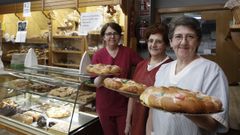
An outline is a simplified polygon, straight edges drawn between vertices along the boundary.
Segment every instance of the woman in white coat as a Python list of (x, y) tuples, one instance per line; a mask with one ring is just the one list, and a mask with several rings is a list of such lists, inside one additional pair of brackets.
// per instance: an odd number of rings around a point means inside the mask
[(197, 50), (200, 44), (202, 35), (201, 36), (201, 31), (200, 22), (194, 18), (190, 17), (182, 16), (175, 19), (170, 23), (169, 34), (170, 44), (176, 55), (176, 60), (166, 64), (162, 66), (159, 70), (156, 75), (156, 80), (154, 86), (176, 86), (181, 88), (188, 89), (194, 91), (199, 91), (207, 95), (217, 97), (222, 101), (223, 107), (223, 112), (211, 115), (191, 116), (187, 115), (175, 114), (154, 109), (150, 109), (149, 117), (147, 124), (147, 134), (155, 133), (153, 135), (213, 135), (219, 132), (226, 132), (228, 129), (228, 106), (229, 99), (228, 86), (228, 82), (224, 73), (220, 67), (214, 62), (206, 59), (202, 57), (197, 54)]

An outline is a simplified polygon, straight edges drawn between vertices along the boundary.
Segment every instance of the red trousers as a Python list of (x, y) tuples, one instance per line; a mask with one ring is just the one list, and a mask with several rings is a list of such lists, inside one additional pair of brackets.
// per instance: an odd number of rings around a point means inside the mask
[(104, 135), (125, 135), (124, 133), (126, 122), (126, 115), (114, 116), (103, 116), (99, 115), (100, 122), (103, 129)]

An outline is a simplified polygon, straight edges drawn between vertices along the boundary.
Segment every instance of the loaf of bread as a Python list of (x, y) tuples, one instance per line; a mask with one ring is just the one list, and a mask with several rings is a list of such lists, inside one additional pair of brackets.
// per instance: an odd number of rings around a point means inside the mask
[(70, 87), (61, 87), (53, 89), (47, 94), (54, 96), (61, 97), (65, 97), (69, 96), (77, 91), (77, 89)]
[(86, 69), (87, 71), (88, 72), (92, 74), (99, 75), (119, 75), (121, 71), (120, 67), (116, 65), (112, 65), (100, 64), (89, 64)]
[(104, 79), (103, 83), (105, 87), (109, 89), (113, 89), (117, 90), (124, 91), (137, 94), (140, 94), (145, 90), (146, 86), (146, 85), (135, 82), (136, 81), (121, 78), (117, 78), (116, 77), (112, 78), (108, 78)]
[(12, 115), (14, 116), (10, 117), (16, 120), (29, 125), (33, 123), (33, 117), (28, 115), (22, 114), (16, 113), (18, 114)]
[(52, 107), (48, 109), (47, 109), (46, 113), (49, 118), (62, 118), (67, 117), (71, 115), (71, 112), (65, 108), (61, 107)]
[(155, 108), (157, 108), (171, 112), (192, 113), (190, 114), (207, 113), (213, 113), (218, 112), (222, 110), (222, 104), (220, 100), (214, 97), (205, 95), (199, 92), (194, 92), (176, 87), (149, 87), (141, 94), (140, 98), (141, 102), (147, 106)]
[(27, 115), (33, 117), (33, 121), (36, 122), (34, 121), (39, 121), (37, 120), (41, 117), (41, 113), (34, 111), (27, 111), (22, 114)]

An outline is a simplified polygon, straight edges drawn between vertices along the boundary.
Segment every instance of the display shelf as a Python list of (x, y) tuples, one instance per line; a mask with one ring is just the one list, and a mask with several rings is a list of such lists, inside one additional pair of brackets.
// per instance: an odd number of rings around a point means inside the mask
[(240, 30), (240, 24), (238, 24), (230, 26), (230, 30)]
[(54, 35), (53, 38), (55, 39), (59, 39), (57, 38), (62, 39), (81, 39), (85, 37), (81, 36), (72, 36), (58, 35)]
[(46, 38), (27, 38), (26, 41), (26, 43), (31, 44), (48, 44), (48, 42)]
[(77, 54), (82, 54), (82, 52), (81, 51), (77, 51), (67, 50), (52, 50), (52, 52), (57, 53), (64, 53)]

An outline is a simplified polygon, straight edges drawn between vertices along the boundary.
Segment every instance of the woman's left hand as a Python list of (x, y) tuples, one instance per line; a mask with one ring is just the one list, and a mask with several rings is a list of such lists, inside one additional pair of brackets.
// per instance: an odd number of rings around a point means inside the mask
[(129, 122), (127, 122), (125, 128), (124, 132), (125, 134), (126, 135), (131, 135), (131, 130), (130, 132), (131, 128), (131, 123)]

